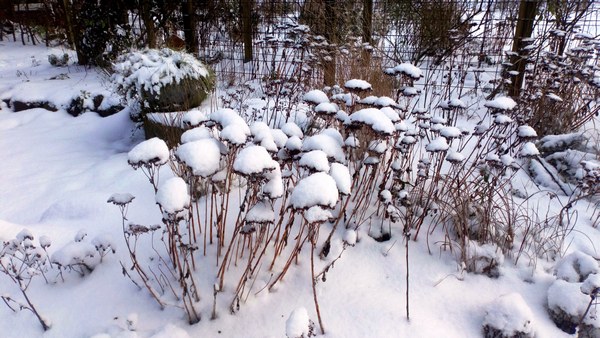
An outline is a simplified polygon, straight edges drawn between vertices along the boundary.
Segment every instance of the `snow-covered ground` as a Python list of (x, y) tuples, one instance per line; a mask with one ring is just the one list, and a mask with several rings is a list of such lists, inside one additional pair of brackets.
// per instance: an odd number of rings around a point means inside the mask
[[(11, 240), (25, 228), (32, 232), (36, 244), (41, 235), (51, 239), (50, 255), (68, 249), (83, 229), (87, 235), (81, 242), (87, 243), (99, 238), (112, 245), (116, 252), (107, 254), (92, 272), (82, 277), (76, 272), (64, 273), (62, 277), (48, 276), (50, 283), (37, 276), (26, 291), (37, 310), (52, 324), (46, 333), (30, 311), (14, 311), (0, 302), (0, 337), (285, 337), (287, 333), (302, 332), (306, 316), (315, 324), (315, 333), (319, 333), (311, 288), (309, 255), (300, 255), (299, 266), (291, 270), (276, 290), (264, 290), (252, 295), (235, 315), (228, 312), (228, 300), (217, 299), (217, 319), (211, 320), (213, 293), (201, 294), (200, 311), (203, 320), (190, 327), (181, 309), (169, 307), (162, 311), (145, 290), (139, 290), (122, 272), (120, 261), (129, 263), (118, 208), (106, 202), (113, 193), (128, 192), (136, 197), (129, 209), (129, 218), (143, 224), (160, 224), (161, 215), (155, 206), (154, 193), (145, 176), (129, 167), (127, 153), (143, 139), (125, 111), (103, 118), (91, 112), (74, 118), (62, 109), (54, 112), (39, 108), (14, 113), (4, 103), (0, 103), (0, 239)], [(434, 246), (430, 255), (425, 240), (410, 243), (410, 322), (406, 318), (406, 279), (405, 246), (400, 235), (380, 244), (367, 234), (367, 228), (359, 228), (356, 246), (348, 248), (327, 275), (327, 281), (317, 283), (317, 290), (326, 337), (482, 337), (484, 323), (492, 323), (508, 311), (510, 322), (529, 321), (528, 328), (539, 337), (570, 337), (554, 325), (546, 308), (549, 287), (555, 282), (554, 263), (541, 260), (533, 268), (525, 258), (517, 266), (508, 258), (500, 268), (500, 277), (496, 279), (462, 272), (453, 255)], [(0, 42), (0, 96), (41, 97), (62, 104), (82, 90), (107, 90), (101, 76), (90, 70), (71, 65), (67, 68), (52, 68), (45, 59), (50, 51), (40, 46), (22, 46), (18, 43)], [(577, 205), (580, 220), (566, 242), (568, 251), (580, 250), (598, 259), (597, 245), (600, 241), (600, 232), (590, 226), (589, 216), (594, 209), (583, 203)], [(19, 289), (6, 274), (0, 274), (0, 295), (22, 299)], [(531, 206), (556, 205), (546, 194), (540, 193), (528, 201)], [(536, 186), (522, 173), (518, 177), (529, 193), (535, 192)], [(48, 80), (59, 73), (68, 73), (68, 80)], [(161, 173), (166, 178), (173, 176), (165, 166)], [(208, 276), (200, 281), (209, 285), (213, 277)], [(255, 283), (265, 285), (270, 281), (258, 279)], [(341, 248), (341, 240), (331, 246)]]

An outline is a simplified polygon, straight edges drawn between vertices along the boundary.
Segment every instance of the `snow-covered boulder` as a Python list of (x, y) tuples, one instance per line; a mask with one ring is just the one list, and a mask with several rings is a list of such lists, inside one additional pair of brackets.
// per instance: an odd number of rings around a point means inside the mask
[(598, 262), (592, 257), (580, 251), (575, 251), (563, 257), (555, 266), (555, 273), (558, 278), (572, 283), (583, 282), (590, 274), (600, 273), (600, 268)]
[(535, 336), (533, 328), (533, 315), (529, 307), (519, 293), (511, 293), (501, 296), (496, 299), (487, 307), (483, 323), (484, 338), (531, 338)]

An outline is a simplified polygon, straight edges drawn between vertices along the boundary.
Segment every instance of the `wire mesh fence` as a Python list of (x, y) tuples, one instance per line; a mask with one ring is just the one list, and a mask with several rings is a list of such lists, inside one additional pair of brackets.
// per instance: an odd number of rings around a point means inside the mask
[[(591, 1), (527, 1), (505, 0), (490, 1), (462, 0), (362, 0), (345, 2), (324, 0), (272, 0), (253, 2), (250, 18), (245, 18), (234, 3), (222, 2), (220, 10), (232, 14), (227, 21), (223, 16), (213, 17), (209, 12), (214, 9), (200, 9), (200, 56), (214, 65), (220, 78), (228, 83), (248, 81), (254, 79), (283, 78), (309, 82), (314, 85), (341, 83), (353, 75), (361, 75), (359, 67), (366, 71), (383, 70), (403, 62), (412, 62), (432, 74), (453, 69), (491, 72), (499, 77), (504, 73), (518, 70), (514, 64), (525, 46), (528, 54), (550, 51), (562, 53), (581, 42), (576, 37), (597, 35), (598, 6)], [(251, 27), (252, 58), (249, 63), (244, 50), (245, 44), (243, 27)], [(440, 86), (440, 81), (434, 81), (428, 85)], [(534, 10), (527, 13), (527, 5)], [(242, 24), (249, 19), (250, 25)]]

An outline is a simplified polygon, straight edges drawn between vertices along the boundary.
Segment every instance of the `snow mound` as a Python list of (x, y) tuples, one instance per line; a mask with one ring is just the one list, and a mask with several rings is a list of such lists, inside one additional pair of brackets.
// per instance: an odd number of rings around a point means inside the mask
[(318, 206), (313, 206), (303, 212), (303, 215), (306, 221), (310, 224), (322, 223), (328, 221), (331, 217), (332, 219), (332, 214), (330, 210), (324, 209), (322, 207)]
[(493, 100), (489, 101), (487, 101), (484, 105), (485, 107), (493, 109), (507, 111), (511, 110), (515, 108), (517, 104), (512, 98), (508, 97), (498, 97)]
[(312, 150), (302, 155), (298, 164), (302, 167), (304, 167), (314, 171), (325, 172), (330, 172), (330, 167), (327, 155), (326, 153), (320, 150)]
[(218, 143), (213, 138), (206, 138), (180, 145), (175, 152), (175, 156), (189, 167), (192, 171), (193, 175), (200, 176), (205, 178), (214, 174), (219, 170), (220, 164), (220, 149)]
[(260, 224), (273, 223), (275, 219), (275, 214), (272, 205), (267, 201), (259, 201), (249, 210), (245, 217), (245, 221), (248, 223), (255, 223)]
[(334, 208), (339, 198), (339, 194), (335, 180), (330, 175), (320, 172), (308, 176), (299, 181), (291, 193), (289, 205), (295, 209), (307, 209), (314, 206), (319, 206), (331, 208)]
[(317, 105), (324, 102), (329, 102), (329, 98), (327, 96), (323, 91), (316, 89), (308, 92), (302, 97), (305, 102)]
[(596, 273), (595, 274), (591, 274), (586, 278), (584, 282), (581, 286), (580, 288), (581, 292), (587, 295), (592, 295), (600, 293), (600, 274)]
[(338, 163), (333, 163), (330, 165), (330, 169), (329, 173), (335, 181), (338, 190), (340, 194), (345, 195), (350, 195), (351, 191), (352, 179), (349, 170), (345, 165)]
[(534, 138), (538, 136), (535, 130), (531, 127), (527, 125), (523, 125), (518, 127), (518, 137), (523, 138)]
[(152, 164), (163, 165), (169, 160), (169, 150), (167, 144), (162, 140), (156, 137), (144, 141), (135, 146), (128, 154), (128, 161), (130, 165), (134, 167), (147, 166)]
[(519, 293), (511, 293), (506, 295), (501, 296), (493, 301), (487, 308), (483, 323), (484, 327), (485, 337), (520, 337), (524, 338), (529, 337), (534, 337), (534, 331), (532, 325), (533, 316), (532, 312), (522, 297)]
[(116, 193), (112, 195), (111, 195), (109, 199), (107, 201), (108, 203), (112, 203), (116, 205), (125, 205), (130, 203), (135, 197), (132, 195), (128, 193)]
[(557, 264), (555, 268), (555, 273), (558, 278), (570, 282), (582, 282), (591, 274), (600, 273), (600, 268), (597, 261), (592, 257), (580, 251), (574, 251), (561, 259)]
[(247, 124), (244, 120), (235, 110), (228, 108), (221, 108), (211, 113), (210, 118), (213, 121), (217, 123), (223, 128), (233, 125), (237, 125), (240, 130), (247, 136), (251, 135), (250, 129)]
[(51, 260), (52, 264), (57, 264), (62, 267), (82, 265), (91, 270), (98, 265), (100, 260), (97, 254), (95, 246), (87, 242), (81, 241), (79, 242), (71, 242), (67, 244), (52, 255)]
[(286, 122), (281, 128), (281, 129), (288, 137), (292, 137), (295, 136), (301, 139), (305, 136), (300, 128), (296, 123), (292, 122)]
[(429, 143), (428, 143), (426, 147), (426, 151), (431, 152), (442, 152), (448, 150), (449, 146), (446, 140), (446, 138), (442, 137), (438, 137), (434, 139)]
[(402, 74), (410, 77), (415, 80), (420, 79), (423, 75), (421, 70), (416, 66), (409, 63), (401, 63), (393, 68), (394, 72), (397, 74)]
[(291, 338), (308, 337), (310, 328), (310, 322), (307, 310), (303, 306), (294, 310), (286, 321), (286, 337)]
[(522, 147), (520, 151), (520, 155), (524, 157), (534, 157), (540, 155), (540, 153), (534, 143), (530, 142), (526, 142)]
[(366, 108), (357, 111), (350, 115), (349, 122), (351, 124), (358, 125), (362, 124), (370, 126), (374, 131), (387, 135), (391, 135), (395, 132), (395, 127), (390, 118), (385, 115), (380, 109), (374, 108)]
[(306, 152), (313, 150), (320, 150), (326, 153), (328, 157), (333, 159), (338, 162), (342, 163), (345, 162), (345, 155), (341, 144), (332, 136), (321, 133), (310, 137), (306, 138), (302, 145), (302, 150)]
[(315, 112), (323, 114), (331, 115), (335, 114), (339, 110), (338, 106), (334, 103), (328, 102), (322, 102), (315, 107)]
[(158, 189), (156, 196), (156, 202), (162, 207), (163, 211), (169, 214), (175, 214), (189, 207), (190, 199), (186, 182), (181, 177), (172, 177), (163, 183)]
[(202, 139), (211, 138), (212, 134), (210, 130), (203, 126), (199, 126), (201, 127), (196, 127), (192, 129), (187, 130), (182, 134), (181, 139), (181, 143), (186, 143), (196, 141)]
[(250, 145), (241, 150), (234, 161), (233, 168), (236, 173), (246, 176), (259, 175), (277, 168), (277, 164), (268, 152), (266, 148), (256, 145)]
[(366, 81), (359, 79), (352, 79), (345, 82), (344, 87), (350, 90), (364, 91), (372, 89), (372, 85)]

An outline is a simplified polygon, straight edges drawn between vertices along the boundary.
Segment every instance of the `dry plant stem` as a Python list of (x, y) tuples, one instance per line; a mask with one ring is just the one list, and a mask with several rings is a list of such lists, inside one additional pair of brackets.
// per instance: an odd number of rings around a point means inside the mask
[[(325, 332), (321, 316), (317, 295), (316, 290), (316, 280), (314, 265), (314, 253), (316, 249), (316, 238), (315, 230), (309, 230), (314, 233), (311, 236), (311, 270), (312, 284), (313, 298), (315, 305), (315, 307), (319, 324), (321, 330), (321, 334), (325, 335)], [(311, 225), (314, 227), (319, 226), (316, 224)]]
[(407, 231), (405, 234), (405, 250), (406, 254), (405, 258), (406, 262), (406, 313), (407, 321), (410, 321), (409, 291), (409, 249), (410, 233)]
[(11, 310), (15, 311), (9, 304), (8, 302), (11, 301), (17, 304), (22, 309), (27, 309), (33, 313), (40, 323), (44, 331), (50, 330), (50, 325), (43, 319), (35, 307), (32, 303), (27, 295), (25, 290), (23, 290), (20, 285), (20, 290), (24, 297), (27, 303), (27, 305), (18, 302), (9, 297), (4, 296), (0, 296), (7, 305)]
[[(165, 308), (165, 304), (161, 301), (159, 295), (149, 283), (149, 278), (140, 266), (137, 260), (137, 257), (135, 253), (135, 245), (133, 250), (127, 235), (125, 224), (126, 219), (126, 211), (125, 206), (119, 206), (121, 212), (122, 218), (122, 227), (126, 245), (131, 261), (133, 265), (132, 267), (137, 273), (145, 287), (149, 291), (151, 295), (157, 302), (160, 306), (161, 310)], [(140, 287), (131, 277), (124, 266), (123, 270), (134, 284), (139, 287)], [(124, 265), (121, 263), (122, 267)], [(137, 243), (137, 236), (136, 241)]]
[(280, 273), (277, 277), (269, 287), (269, 291), (273, 288), (276, 283), (283, 279), (283, 278), (287, 272), (293, 261), (298, 255), (305, 242), (309, 239), (309, 235), (303, 236), (304, 229), (306, 228), (306, 223), (304, 222), (298, 234), (296, 244), (292, 250), (284, 267)]

